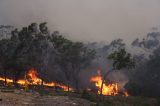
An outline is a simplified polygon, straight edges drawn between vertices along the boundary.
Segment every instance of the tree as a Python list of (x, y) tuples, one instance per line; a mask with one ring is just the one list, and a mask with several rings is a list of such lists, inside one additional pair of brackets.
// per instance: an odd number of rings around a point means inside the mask
[[(0, 61), (1, 65), (5, 68), (3, 69), (6, 70), (5, 66), (11, 72), (13, 72), (14, 79), (14, 83), (21, 76), (19, 75), (25, 74), (25, 72), (32, 68), (35, 68), (38, 72), (42, 81), (42, 86), (43, 84), (43, 80), (49, 79), (48, 78), (47, 72), (48, 73), (54, 73), (53, 71), (55, 67), (58, 67), (65, 76), (67, 81), (68, 86), (68, 88), (70, 84), (75, 85), (78, 90), (78, 76), (80, 71), (88, 66), (91, 62), (94, 57), (95, 52), (94, 51), (89, 49), (81, 42), (74, 42), (64, 37), (57, 31), (56, 31), (51, 35), (45, 22), (39, 24), (39, 28), (37, 23), (33, 23), (30, 25), (26, 27), (24, 27), (20, 30), (15, 29), (12, 33), (12, 34), (11, 38), (2, 40), (0, 40)], [(58, 81), (59, 81), (63, 78), (58, 78), (58, 80), (56, 79)], [(5, 70), (5, 76), (7, 75)]]
[(113, 60), (113, 69), (117, 70), (116, 69), (118, 70), (126, 68), (128, 69), (133, 68), (135, 67), (135, 63), (133, 58), (132, 58), (130, 53), (127, 53), (125, 49), (121, 49), (118, 51), (116, 51), (112, 53), (108, 56), (108, 59)]
[(100, 95), (102, 95), (103, 84), (104, 84), (106, 78), (109, 73), (115, 70), (119, 70), (127, 68), (128, 69), (134, 68), (135, 66), (135, 62), (133, 58), (132, 58), (130, 53), (127, 53), (125, 49), (123, 48), (124, 49), (119, 49), (119, 50), (112, 53), (108, 56), (108, 59), (112, 60), (113, 62), (112, 66), (114, 67), (110, 70), (104, 75), (101, 87)]
[(78, 91), (78, 76), (80, 71), (90, 64), (92, 60), (94, 57), (95, 53), (94, 51), (89, 49), (81, 42), (73, 42), (65, 38), (56, 31), (56, 32), (53, 33), (51, 40), (54, 44), (55, 48), (57, 51), (57, 59), (56, 59), (66, 77), (68, 88), (68, 92), (71, 81), (75, 83), (75, 86)]
[(5, 79), (5, 86), (7, 84), (6, 80), (7, 74), (7, 70), (6, 70), (8, 65), (7, 64), (10, 59), (10, 56), (8, 56), (8, 50), (9, 52), (8, 48), (9, 40), (5, 39), (4, 39), (0, 41), (0, 57), (1, 67), (3, 71)]
[[(23, 27), (19, 32), (16, 28), (12, 33), (11, 38), (7, 39), (4, 39), (0, 41), (0, 61), (2, 65), (4, 70), (5, 78), (6, 79), (7, 71), (5, 70), (11, 70), (11, 73), (13, 73), (14, 78), (13, 78), (15, 83), (18, 78), (19, 78), (20, 74), (21, 74), (29, 69), (34, 67), (37, 69), (38, 69), (42, 79), (43, 79), (43, 74), (41, 73), (45, 73), (41, 70), (47, 70), (48, 58), (50, 58), (50, 56), (54, 56), (51, 54), (54, 54), (54, 48), (52, 44), (49, 40), (48, 33), (49, 35), (48, 29), (46, 25), (46, 23), (41, 23), (39, 27), (41, 29), (38, 29), (38, 27), (36, 23), (33, 23), (27, 27)], [(5, 82), (6, 85), (6, 80)]]
[(128, 93), (134, 96), (140, 96), (155, 97), (159, 97), (160, 95), (160, 86), (159, 81), (160, 83), (160, 76), (159, 78), (160, 74), (160, 47), (156, 48), (158, 49), (155, 49), (153, 53), (150, 57), (150, 59), (142, 63), (140, 64), (142, 65), (137, 66), (135, 70), (133, 70), (134, 74), (133, 72), (132, 75), (129, 80), (125, 86), (125, 89), (127, 89)]
[(75, 84), (76, 89), (78, 92), (79, 88), (79, 80), (78, 82), (79, 78), (78, 80), (79, 76), (78, 78), (79, 72), (83, 69), (84, 69), (89, 66), (92, 60), (93, 59), (94, 59), (95, 54), (94, 50), (89, 49), (86, 47), (85, 46), (83, 43), (79, 42), (74, 42), (70, 47), (69, 51), (68, 52), (69, 61), (71, 65), (70, 70), (72, 70), (72, 75), (73, 81)]
[(10, 39), (2, 39), (0, 42), (0, 60), (4, 71), (5, 81), (5, 86), (7, 82), (6, 81), (7, 74), (7, 70), (12, 70), (12, 73), (14, 69), (13, 69), (15, 66), (15, 60), (16, 56), (15, 52), (17, 48), (17, 47), (19, 44), (18, 34), (18, 30), (16, 28), (13, 32), (12, 30), (12, 35)]
[[(46, 72), (49, 71), (48, 67), (51, 57), (53, 60), (54, 55), (54, 47), (52, 43), (51, 44), (49, 35), (48, 26), (47, 28), (46, 23), (40, 23), (39, 28), (39, 30), (36, 23), (32, 23), (32, 24), (27, 27), (29, 28), (23, 28), (21, 32), (20, 31), (19, 36), (23, 42), (22, 43), (23, 46), (22, 47), (19, 52), (22, 53), (19, 57), (23, 58), (23, 60), (28, 68), (35, 68), (38, 72), (42, 80), (41, 84), (43, 87), (43, 80), (47, 78), (46, 76)], [(53, 62), (55, 61), (51, 61)], [(53, 64), (55, 63), (51, 63)]]

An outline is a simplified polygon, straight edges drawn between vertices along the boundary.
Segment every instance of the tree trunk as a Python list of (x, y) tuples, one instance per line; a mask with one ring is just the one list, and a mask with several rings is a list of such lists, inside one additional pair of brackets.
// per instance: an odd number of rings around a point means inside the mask
[(14, 76), (13, 83), (16, 88), (17, 86), (16, 82), (17, 80), (17, 75), (15, 74)]
[(67, 85), (68, 87), (68, 94), (69, 92), (69, 87), (70, 89), (69, 84), (69, 80)]
[(41, 85), (43, 87), (44, 80), (42, 78)]
[(7, 84), (7, 71), (5, 69), (4, 73), (5, 81), (5, 87)]
[(79, 92), (79, 84), (78, 79), (74, 79), (76, 80), (76, 91)]
[(57, 91), (57, 82), (55, 80), (55, 86), (54, 87), (56, 93)]
[(79, 75), (80, 69), (79, 65), (73, 63), (72, 65), (73, 73), (73, 78), (75, 83), (76, 91), (77, 92), (79, 92), (79, 80), (78, 82), (79, 78)]
[(78, 68), (78, 72), (74, 75), (76, 76), (77, 74), (77, 77), (75, 77), (76, 85), (76, 89), (79, 94), (80, 89), (79, 88), (79, 76), (80, 68)]
[(105, 81), (106, 78), (111, 71), (112, 73), (112, 69), (106, 73), (103, 78), (102, 81), (100, 92), (100, 100), (102, 100), (103, 92), (103, 85)]

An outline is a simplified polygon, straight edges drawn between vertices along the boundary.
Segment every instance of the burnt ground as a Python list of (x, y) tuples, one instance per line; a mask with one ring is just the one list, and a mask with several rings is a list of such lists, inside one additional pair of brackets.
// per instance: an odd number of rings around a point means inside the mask
[(45, 95), (47, 96), (42, 96), (35, 92), (36, 93), (28, 93), (22, 90), (16, 90), (13, 92), (0, 92), (0, 106), (89, 106), (94, 103), (92, 103), (86, 100), (78, 98), (73, 98), (66, 96), (51, 96)]

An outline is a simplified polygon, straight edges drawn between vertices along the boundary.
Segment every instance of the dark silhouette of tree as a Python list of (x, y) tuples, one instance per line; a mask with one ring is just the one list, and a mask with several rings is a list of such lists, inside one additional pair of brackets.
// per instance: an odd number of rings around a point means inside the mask
[(55, 47), (57, 51), (57, 55), (58, 55), (56, 59), (58, 64), (59, 64), (66, 77), (67, 81), (68, 89), (69, 92), (69, 88), (71, 81), (76, 84), (76, 88), (78, 91), (78, 76), (80, 71), (89, 65), (90, 62), (91, 64), (92, 59), (94, 59), (95, 52), (93, 50), (87, 49), (83, 43), (79, 42), (73, 42), (63, 37), (58, 33), (60, 32), (54, 32), (52, 36), (52, 37), (51, 41), (53, 42)]
[(127, 53), (125, 49), (120, 49), (117, 51), (115, 51), (108, 56), (108, 59), (112, 60), (113, 62), (112, 66), (114, 67), (110, 70), (104, 75), (101, 87), (100, 95), (102, 95), (102, 93), (103, 85), (108, 74), (113, 71), (116, 70), (127, 69), (125, 68), (130, 69), (131, 69), (135, 67), (135, 62), (133, 58), (132, 58), (130, 53)]
[(113, 69), (117, 69), (118, 70), (126, 68), (129, 69), (135, 67), (134, 60), (132, 58), (130, 53), (127, 53), (125, 49), (121, 49), (118, 51), (116, 51), (112, 53), (108, 56), (108, 59), (113, 60)]
[[(12, 31), (12, 35), (10, 39), (6, 39), (0, 40), (0, 62), (3, 67), (5, 75), (6, 78), (7, 74), (7, 70), (13, 73), (14, 78), (14, 82), (16, 82), (20, 76), (28, 71), (29, 69), (34, 68), (37, 70), (39, 75), (42, 80), (42, 86), (44, 80), (48, 80), (47, 76), (50, 76), (46, 74), (49, 73), (55, 73), (52, 71), (56, 71), (55, 67), (54, 66), (58, 67), (64, 74), (67, 80), (68, 86), (71, 84), (76, 86), (77, 90), (78, 88), (78, 76), (80, 71), (89, 65), (94, 57), (94, 51), (89, 49), (81, 42), (74, 42), (64, 37), (57, 31), (56, 31), (52, 34), (50, 34), (46, 22), (38, 24), (33, 22), (30, 26), (24, 27), (20, 30), (16, 29)], [(57, 77), (54, 79), (53, 77), (50, 79), (58, 80), (56, 81), (61, 81), (62, 78), (57, 78)]]

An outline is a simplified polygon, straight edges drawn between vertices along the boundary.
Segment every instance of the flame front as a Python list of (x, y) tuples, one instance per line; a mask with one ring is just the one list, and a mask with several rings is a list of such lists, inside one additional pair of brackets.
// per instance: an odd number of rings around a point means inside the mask
[[(17, 83), (23, 86), (32, 85), (40, 85), (42, 83), (42, 79), (38, 77), (38, 75), (37, 71), (33, 68), (29, 70), (25, 76), (25, 78), (23, 79), (18, 80)], [(61, 88), (65, 91), (67, 91), (68, 90), (68, 86), (61, 84), (57, 84), (54, 82), (50, 82), (48, 83), (44, 81), (43, 84), (44, 86), (48, 86), (51, 87), (56, 86)], [(13, 83), (13, 80), (8, 78), (6, 78), (6, 80), (7, 84), (12, 83)], [(5, 78), (1, 77), (0, 78), (1, 81), (5, 81)], [(73, 90), (73, 89), (69, 87), (69, 90), (72, 90)]]
[[(13, 83), (13, 80), (8, 78), (6, 78), (7, 85), (9, 83)], [(5, 78), (0, 77), (0, 81), (5, 81)]]
[[(104, 95), (117, 95), (119, 90), (118, 88), (118, 84), (117, 83), (113, 84), (106, 85), (105, 83), (103, 84), (102, 93)], [(101, 90), (102, 80), (103, 82), (102, 77), (101, 75), (96, 75), (98, 76), (91, 77), (90, 81), (94, 83), (95, 83), (95, 85), (98, 89), (98, 94), (100, 94)]]

